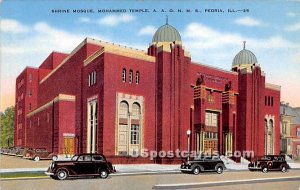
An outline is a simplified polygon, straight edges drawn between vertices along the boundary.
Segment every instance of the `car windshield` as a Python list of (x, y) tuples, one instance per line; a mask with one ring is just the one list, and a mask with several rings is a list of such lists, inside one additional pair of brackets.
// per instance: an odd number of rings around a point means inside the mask
[(77, 155), (73, 156), (71, 159), (72, 161), (76, 161), (78, 157)]

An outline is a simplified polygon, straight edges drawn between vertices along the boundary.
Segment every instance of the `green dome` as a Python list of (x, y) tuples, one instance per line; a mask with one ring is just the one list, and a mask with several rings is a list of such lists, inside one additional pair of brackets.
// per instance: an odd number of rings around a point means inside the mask
[(256, 63), (258, 63), (256, 56), (250, 51), (245, 49), (245, 41), (244, 44), (244, 49), (239, 52), (234, 58), (232, 63), (232, 67), (235, 67), (241, 65), (252, 65)]
[(152, 42), (166, 42), (181, 41), (181, 37), (178, 31), (172, 26), (168, 24), (166, 24), (158, 28), (158, 29), (155, 33), (153, 37)]

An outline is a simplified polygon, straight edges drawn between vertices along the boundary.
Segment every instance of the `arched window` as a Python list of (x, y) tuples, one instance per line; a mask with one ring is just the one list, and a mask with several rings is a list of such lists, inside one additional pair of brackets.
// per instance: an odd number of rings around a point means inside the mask
[(129, 107), (127, 102), (126, 101), (122, 101), (120, 104), (119, 113), (119, 117), (122, 118), (127, 118), (128, 117)]
[(122, 75), (122, 81), (125, 82), (126, 82), (126, 70), (127, 69), (123, 68)]
[(133, 71), (131, 69), (129, 72), (129, 83), (132, 83), (133, 79)]
[(132, 118), (137, 119), (141, 118), (140, 117), (141, 112), (140, 109), (140, 105), (137, 103), (133, 103), (132, 108)]
[(139, 84), (140, 76), (140, 74), (138, 70), (136, 73), (136, 84)]

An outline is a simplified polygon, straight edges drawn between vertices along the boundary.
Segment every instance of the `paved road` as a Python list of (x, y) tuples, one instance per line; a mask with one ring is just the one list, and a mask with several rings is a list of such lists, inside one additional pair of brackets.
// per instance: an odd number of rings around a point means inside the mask
[[(246, 171), (238, 172), (225, 172), (221, 175), (213, 173), (207, 173), (198, 175), (198, 176), (186, 174), (171, 174), (149, 175), (121, 176), (111, 176), (105, 180), (96, 178), (82, 179), (71, 179), (63, 181), (59, 181), (48, 178), (41, 179), (13, 180), (1, 180), (1, 190), (30, 190), (41, 189), (45, 190), (62, 189), (76, 190), (97, 189), (107, 189), (111, 190), (128, 189), (132, 190), (163, 189), (159, 186), (174, 184), (179, 184), (178, 186), (165, 188), (166, 189), (199, 189), (199, 186), (190, 186), (188, 187), (181, 184), (193, 183), (195, 184), (211, 182), (220, 182), (219, 184), (212, 186), (207, 185), (205, 186), (201, 186), (201, 189), (232, 189), (246, 190), (261, 189), (270, 189), (274, 190), (278, 189), (299, 190), (300, 184), (300, 170), (292, 170), (287, 173), (275, 172), (270, 172), (266, 174), (259, 172), (250, 172)], [(253, 182), (253, 179), (260, 179), (260, 182)], [(229, 179), (232, 183), (230, 184), (225, 184)], [(242, 184), (237, 180), (245, 180)], [(292, 179), (280, 179), (278, 178), (288, 178), (294, 178)], [(268, 178), (269, 179), (261, 180), (264, 178)]]

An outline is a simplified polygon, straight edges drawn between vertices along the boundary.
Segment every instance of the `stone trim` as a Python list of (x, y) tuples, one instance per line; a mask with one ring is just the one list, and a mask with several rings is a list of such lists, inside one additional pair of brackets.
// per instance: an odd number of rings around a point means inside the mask
[(59, 101), (69, 101), (74, 102), (76, 98), (74, 98), (76, 97), (72, 95), (60, 94), (52, 100), (36, 109), (33, 111), (27, 114), (27, 117), (30, 117), (42, 111), (50, 106), (54, 103), (58, 102)]

